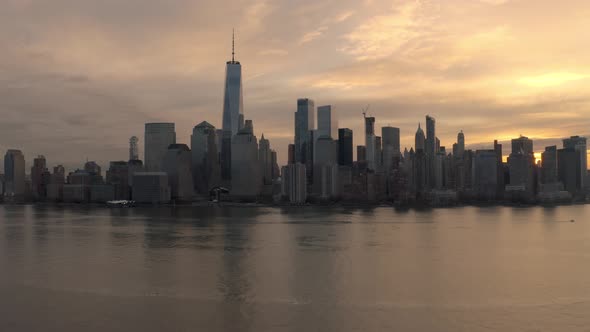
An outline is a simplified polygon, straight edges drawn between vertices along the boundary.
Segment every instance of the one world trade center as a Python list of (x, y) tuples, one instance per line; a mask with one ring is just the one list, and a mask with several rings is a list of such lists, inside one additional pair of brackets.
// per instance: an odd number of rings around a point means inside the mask
[(243, 110), (242, 79), (241, 66), (240, 62), (235, 60), (235, 48), (234, 37), (232, 34), (232, 59), (226, 63), (226, 71), (224, 91), (223, 116), (222, 123), (222, 144), (221, 149), (222, 177), (229, 181), (231, 174), (231, 140), (233, 136), (237, 134), (240, 129), (242, 129), (244, 122)]

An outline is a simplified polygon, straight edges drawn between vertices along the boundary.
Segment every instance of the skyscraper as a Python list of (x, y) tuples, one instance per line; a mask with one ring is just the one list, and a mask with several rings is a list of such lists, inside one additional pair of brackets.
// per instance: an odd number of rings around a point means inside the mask
[(421, 151), (425, 152), (425, 137), (424, 132), (419, 124), (417, 131), (415, 135), (415, 148), (416, 152)]
[(132, 136), (129, 141), (129, 160), (139, 160), (139, 151), (138, 144), (139, 140), (136, 136)]
[(365, 141), (366, 157), (367, 165), (368, 169), (375, 170), (376, 166), (376, 161), (377, 157), (376, 154), (376, 139), (374, 127), (375, 123), (375, 117), (367, 117), (366, 114), (363, 114), (365, 123)]
[(383, 167), (385, 172), (391, 171), (395, 159), (399, 157), (400, 153), (400, 132), (399, 128), (387, 126), (388, 127), (382, 127), (382, 151)]
[(552, 184), (558, 182), (557, 154), (557, 146), (547, 146), (541, 156), (541, 183), (546, 184)]
[(169, 146), (176, 143), (175, 123), (145, 123), (145, 130), (144, 147), (145, 169), (149, 172), (154, 172), (161, 171), (163, 158), (167, 151)]
[(243, 127), (244, 123), (242, 84), (242, 74), (240, 62), (235, 60), (235, 40), (232, 34), (232, 59), (226, 63), (226, 70), (224, 90), (223, 115), (222, 120), (222, 128), (223, 132), (222, 136), (221, 153), (221, 169), (222, 177), (227, 180), (231, 178), (231, 142), (234, 136), (238, 134), (239, 130)]
[(498, 167), (496, 154), (496, 150), (476, 150), (473, 162), (473, 188), (478, 198), (489, 200), (494, 199), (497, 195), (498, 176), (497, 175)]
[(430, 156), (435, 156), (436, 152), (436, 134), (435, 130), (436, 122), (435, 118), (428, 115), (426, 117), (426, 131), (425, 152)]
[(192, 171), (195, 190), (199, 195), (208, 197), (210, 189), (220, 184), (220, 179), (221, 173), (219, 161), (217, 131), (214, 126), (204, 121), (193, 128), (193, 132), (191, 136)]
[(312, 154), (311, 147), (312, 143), (310, 135), (311, 130), (315, 129), (314, 112), (314, 101), (310, 99), (305, 98), (297, 100), (297, 110), (295, 113), (295, 136), (294, 140), (295, 144), (295, 162), (299, 162), (307, 165), (308, 159), (312, 159)]
[(260, 193), (262, 181), (261, 180), (259, 163), (258, 158), (258, 144), (256, 136), (254, 134), (252, 120), (246, 120), (244, 126), (232, 140), (231, 182), (231, 195), (237, 197), (247, 199), (255, 199)]
[(461, 158), (462, 158), (463, 154), (465, 150), (465, 139), (463, 131), (462, 130), (458, 133), (457, 138), (457, 146), (456, 157)]
[(194, 193), (194, 182), (192, 176), (192, 158), (190, 148), (185, 144), (171, 144), (166, 153), (163, 160), (163, 171), (167, 174), (170, 187), (171, 198), (183, 201), (191, 201)]
[(576, 136), (572, 136), (563, 140), (563, 147), (566, 149), (573, 149), (578, 153), (579, 165), (577, 169), (577, 183), (578, 189), (584, 188), (586, 180), (587, 174), (587, 139), (584, 137)]
[(5, 185), (5, 195), (19, 199), (23, 198), (25, 191), (25, 162), (23, 153), (20, 150), (10, 149), (6, 152), (4, 159)]
[(336, 138), (338, 127), (337, 119), (336, 115), (333, 110), (333, 106), (329, 105), (319, 106), (317, 110), (318, 126), (318, 138), (323, 136), (327, 136), (333, 139), (337, 139)]
[(353, 131), (348, 128), (339, 128), (338, 131), (338, 164), (344, 166), (352, 166), (353, 162)]
[(40, 155), (34, 159), (33, 164), (31, 168), (31, 180), (33, 197), (36, 199), (45, 199), (47, 192), (47, 186), (50, 181), (50, 174), (46, 166), (46, 160), (44, 156)]

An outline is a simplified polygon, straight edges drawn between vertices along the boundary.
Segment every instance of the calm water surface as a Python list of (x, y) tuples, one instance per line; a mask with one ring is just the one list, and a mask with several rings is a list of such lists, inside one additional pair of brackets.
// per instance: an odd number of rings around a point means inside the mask
[(396, 212), (390, 208), (360, 209), (332, 208), (153, 208), (111, 209), (74, 207), (0, 206), (0, 331), (491, 331), (590, 331), (590, 205), (547, 208), (471, 207), (425, 211)]

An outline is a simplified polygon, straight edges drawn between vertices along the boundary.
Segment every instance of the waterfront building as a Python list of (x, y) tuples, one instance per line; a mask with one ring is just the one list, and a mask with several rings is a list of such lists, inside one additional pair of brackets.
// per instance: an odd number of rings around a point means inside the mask
[(144, 148), (145, 168), (147, 171), (154, 172), (161, 171), (163, 158), (167, 151), (169, 146), (176, 143), (175, 123), (145, 123), (145, 129)]
[(328, 136), (322, 136), (316, 142), (316, 156), (314, 160), (313, 183), (313, 193), (323, 198), (330, 198), (338, 195), (338, 185), (337, 181), (338, 175), (338, 155), (337, 157), (338, 147), (337, 142)]
[(315, 129), (314, 110), (315, 104), (313, 100), (306, 98), (297, 99), (297, 110), (295, 113), (295, 135), (294, 139), (295, 149), (295, 162), (306, 164), (312, 159), (313, 153), (312, 149), (313, 139), (313, 135), (309, 132)]
[(211, 189), (220, 185), (221, 177), (221, 173), (217, 143), (217, 132), (214, 126), (205, 121), (194, 127), (191, 137), (192, 171), (195, 192), (203, 197), (208, 197)]
[(400, 156), (400, 132), (399, 128), (392, 127), (386, 126), (388, 127), (382, 127), (382, 156), (383, 170), (387, 173), (391, 172)]
[(18, 200), (24, 199), (25, 191), (25, 161), (23, 153), (19, 150), (13, 149), (9, 149), (4, 156), (4, 166), (5, 186), (4, 190), (5, 196)]
[(254, 133), (253, 125), (251, 120), (246, 120), (244, 127), (232, 140), (231, 185), (231, 189), (230, 193), (233, 197), (251, 200), (256, 198), (260, 193), (262, 183), (258, 157), (258, 144), (257, 139)]
[(305, 204), (307, 197), (307, 173), (304, 165), (300, 163), (296, 163), (292, 164), (288, 164), (282, 168), (282, 191), (284, 196), (287, 197), (291, 204)]
[(579, 191), (579, 172), (580, 163), (579, 158), (581, 153), (574, 148), (565, 148), (557, 150), (557, 160), (558, 180), (563, 184), (564, 190), (569, 192), (572, 196), (576, 195)]
[[(106, 174), (106, 184), (112, 187), (113, 191), (112, 199), (119, 200), (129, 200), (131, 195), (129, 181), (129, 162), (125, 161), (111, 161), (108, 170)], [(98, 193), (96, 195), (90, 194), (93, 198), (97, 197)]]
[(563, 140), (563, 148), (567, 149), (571, 149), (575, 150), (578, 154), (578, 161), (579, 165), (576, 171), (577, 175), (576, 184), (579, 191), (585, 187), (588, 170), (587, 169), (587, 139), (584, 137), (576, 136), (572, 136)]
[(475, 194), (478, 199), (489, 200), (493, 200), (497, 195), (498, 178), (497, 173), (498, 170), (496, 150), (476, 150), (473, 161), (473, 177), (472, 181)]
[(171, 198), (175, 200), (186, 201), (191, 201), (194, 194), (194, 183), (192, 175), (191, 151), (186, 144), (172, 144), (169, 147), (163, 161), (163, 171), (167, 173), (168, 177), (168, 182), (170, 189)]
[(135, 172), (133, 176), (133, 181), (132, 196), (133, 200), (139, 203), (144, 203), (159, 204), (168, 203), (171, 198), (167, 172)]
[(44, 200), (47, 196), (47, 187), (49, 184), (51, 175), (48, 170), (46, 166), (46, 160), (44, 156), (40, 155), (34, 159), (33, 164), (31, 168), (31, 181), (33, 198), (37, 200)]

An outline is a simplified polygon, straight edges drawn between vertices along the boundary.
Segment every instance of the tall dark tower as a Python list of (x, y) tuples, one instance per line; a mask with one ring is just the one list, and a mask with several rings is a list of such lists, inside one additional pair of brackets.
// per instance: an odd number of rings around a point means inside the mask
[(222, 175), (223, 179), (230, 179), (231, 175), (231, 140), (243, 126), (244, 121), (243, 106), (242, 83), (242, 74), (240, 62), (235, 60), (235, 34), (232, 32), (232, 59), (226, 63), (226, 71), (224, 91), (223, 116), (222, 123), (222, 140), (221, 153)]

